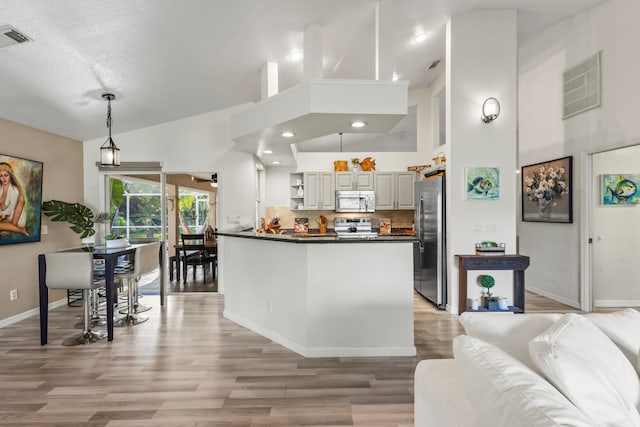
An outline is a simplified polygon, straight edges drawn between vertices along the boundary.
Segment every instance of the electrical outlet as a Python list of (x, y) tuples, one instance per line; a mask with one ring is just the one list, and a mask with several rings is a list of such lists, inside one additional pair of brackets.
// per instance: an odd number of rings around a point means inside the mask
[(11, 290), (10, 291), (10, 301), (14, 301), (18, 299), (18, 293), (17, 289), (13, 289)]

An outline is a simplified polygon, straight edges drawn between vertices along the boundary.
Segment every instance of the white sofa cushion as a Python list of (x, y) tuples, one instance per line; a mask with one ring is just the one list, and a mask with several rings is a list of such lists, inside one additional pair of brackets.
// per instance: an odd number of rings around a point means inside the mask
[(414, 417), (415, 427), (443, 426), (452, 427), (468, 427), (476, 424), (477, 417), (469, 400), (465, 398), (466, 396), (457, 365), (453, 359), (430, 359), (420, 361), (416, 367), (414, 378)]
[(561, 314), (550, 313), (536, 314), (490, 313), (463, 312), (460, 316), (459, 320), (465, 330), (466, 334), (483, 340), (499, 348), (517, 359), (533, 370), (537, 370), (529, 355), (529, 341), (550, 327), (560, 318)]
[(638, 358), (640, 351), (640, 312), (631, 308), (608, 313), (591, 313), (584, 315), (594, 324), (608, 337), (613, 341), (635, 367), (639, 375), (640, 373), (640, 364)]
[(539, 375), (505, 352), (492, 345), (477, 338), (461, 334), (453, 340), (453, 349), (456, 363), (459, 367), (465, 390), (480, 420), (478, 426), (507, 427), (520, 426), (553, 427), (557, 426), (574, 427), (594, 427), (594, 423), (574, 406), (557, 390)]
[(614, 343), (592, 323), (583, 316), (572, 313), (564, 315), (546, 331), (531, 341), (529, 345), (532, 360), (548, 380), (570, 400), (579, 409), (595, 421), (597, 426), (640, 426), (640, 415), (636, 408), (640, 399), (640, 385), (634, 368)]

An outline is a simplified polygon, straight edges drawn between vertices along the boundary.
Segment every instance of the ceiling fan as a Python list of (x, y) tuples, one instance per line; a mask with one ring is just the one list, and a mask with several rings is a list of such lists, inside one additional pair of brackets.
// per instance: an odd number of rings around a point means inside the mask
[(209, 182), (212, 187), (217, 187), (218, 185), (218, 180), (217, 173), (213, 173), (215, 174), (212, 174), (210, 179), (204, 178), (200, 178), (192, 175), (191, 178), (192, 181), (200, 183), (207, 182)]

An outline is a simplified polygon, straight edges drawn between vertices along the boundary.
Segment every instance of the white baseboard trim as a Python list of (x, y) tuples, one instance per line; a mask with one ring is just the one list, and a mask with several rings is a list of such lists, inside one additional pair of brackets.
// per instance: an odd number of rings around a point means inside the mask
[(615, 307), (640, 307), (640, 300), (594, 300), (594, 306), (604, 308), (610, 307), (608, 308)]
[[(33, 316), (39, 315), (39, 307), (38, 307), (2, 320), (0, 320), (0, 328), (6, 327), (14, 324), (18, 322), (29, 318)], [(56, 308), (67, 304), (67, 298), (62, 298), (62, 299), (49, 303), (49, 311)]]
[(447, 303), (445, 307), (447, 312), (454, 315), (459, 315), (459, 311), (458, 306), (451, 305)]
[(311, 358), (320, 357), (366, 357), (415, 356), (417, 353), (415, 346), (403, 347), (306, 347), (292, 341), (280, 335), (273, 331), (226, 310), (225, 309), (222, 316), (238, 324), (271, 340), (280, 345), (305, 357)]
[(526, 286), (525, 288), (526, 290), (537, 294), (544, 297), (555, 301), (569, 306), (576, 309), (580, 309), (580, 301), (574, 301), (569, 299), (552, 293), (544, 290), (538, 289), (534, 287)]
[(416, 355), (418, 353), (414, 345), (409, 347), (312, 347), (308, 348), (306, 357), (312, 358), (317, 357), (406, 357), (411, 357)]
[(306, 357), (306, 347), (300, 345), (274, 332), (242, 317), (228, 311), (229, 310), (224, 310), (222, 316), (236, 323), (273, 341), (292, 351), (293, 351)]

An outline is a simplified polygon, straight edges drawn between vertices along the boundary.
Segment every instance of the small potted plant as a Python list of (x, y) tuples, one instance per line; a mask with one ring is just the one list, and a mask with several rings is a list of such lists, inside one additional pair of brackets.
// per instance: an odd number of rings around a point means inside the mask
[(360, 159), (358, 158), (352, 158), (351, 160), (352, 170), (354, 171), (358, 171), (360, 163)]
[(488, 310), (493, 311), (498, 310), (498, 302), (496, 297), (491, 294), (491, 288), (495, 286), (495, 279), (490, 275), (480, 275), (479, 278), (479, 282), (482, 287), (486, 289), (487, 293), (485, 297), (485, 305)]
[(327, 232), (327, 230), (328, 218), (323, 215), (320, 215), (316, 220), (319, 226), (319, 233), (323, 234)]
[(109, 248), (116, 248), (125, 247), (129, 244), (128, 243), (127, 239), (118, 234), (108, 234), (105, 238), (106, 247)]

